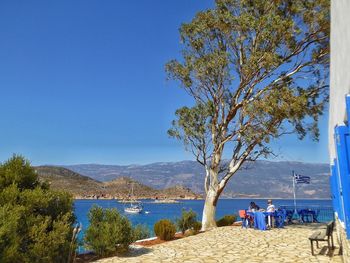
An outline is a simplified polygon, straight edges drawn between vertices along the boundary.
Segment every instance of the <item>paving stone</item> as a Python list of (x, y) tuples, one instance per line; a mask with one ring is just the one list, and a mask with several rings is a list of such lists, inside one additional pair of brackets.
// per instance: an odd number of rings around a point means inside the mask
[[(132, 249), (130, 253), (132, 257), (115, 257), (106, 259), (102, 259), (96, 262), (103, 263), (127, 263), (170, 262), (207, 263), (228, 262), (233, 263), (248, 262), (252, 263), (271, 262), (297, 263), (312, 262), (317, 262), (322, 263), (327, 262), (338, 263), (342, 262), (336, 251), (334, 256), (331, 258), (326, 255), (321, 255), (311, 256), (310, 247), (308, 237), (319, 226), (313, 225), (305, 225), (303, 226), (289, 226), (282, 229), (274, 229), (267, 231), (257, 231), (253, 229), (243, 229), (240, 227), (225, 227), (219, 228), (194, 236), (153, 246), (150, 250), (143, 250), (137, 247)], [(321, 249), (315, 251), (317, 254)]]

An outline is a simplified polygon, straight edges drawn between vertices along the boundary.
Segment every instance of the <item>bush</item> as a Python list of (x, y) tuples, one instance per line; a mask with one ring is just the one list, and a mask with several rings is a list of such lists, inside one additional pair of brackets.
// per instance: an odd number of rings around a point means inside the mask
[(136, 225), (133, 231), (133, 240), (135, 241), (145, 239), (150, 237), (150, 232), (147, 226), (146, 225), (138, 224), (140, 225)]
[(225, 215), (224, 217), (220, 219), (216, 222), (218, 227), (227, 226), (232, 225), (236, 220), (236, 215)]
[(135, 234), (132, 228), (130, 221), (125, 217), (120, 215), (116, 208), (108, 209), (104, 209), (101, 207), (94, 205), (90, 210), (88, 216), (90, 224), (86, 231), (85, 236), (86, 247), (93, 250), (98, 256), (102, 257), (124, 252), (128, 250), (129, 246), (134, 240), (134, 236)]
[(197, 233), (201, 230), (202, 226), (202, 223), (198, 221), (194, 223), (193, 226), (193, 230)]
[(154, 231), (157, 237), (161, 239), (162, 240), (169, 240), (173, 239), (176, 232), (176, 228), (174, 224), (169, 220), (165, 219), (163, 219), (159, 221), (154, 225)]
[(196, 230), (190, 229), (188, 230), (184, 233), (185, 238), (186, 237), (192, 236), (197, 234), (199, 232), (194, 231)]
[(177, 226), (180, 231), (184, 234), (186, 230), (191, 229), (193, 226), (197, 221), (196, 217), (197, 217), (196, 213), (191, 209), (191, 210), (187, 211), (184, 209), (183, 208), (181, 218), (178, 218), (176, 221)]
[(73, 201), (72, 196), (64, 192), (50, 190), (48, 184), (40, 182), (35, 171), (28, 161), (21, 156), (15, 155), (4, 164), (0, 164), (0, 260), (2, 263), (13, 262), (48, 262), (56, 263), (67, 262), (70, 253), (75, 251), (76, 245), (76, 240), (72, 240), (73, 234), (73, 230), (72, 226), (75, 220), (73, 213)]

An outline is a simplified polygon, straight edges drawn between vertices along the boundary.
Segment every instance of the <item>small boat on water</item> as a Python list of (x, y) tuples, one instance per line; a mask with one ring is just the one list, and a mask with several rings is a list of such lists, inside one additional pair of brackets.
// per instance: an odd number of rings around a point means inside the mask
[(143, 208), (141, 203), (131, 203), (129, 207), (125, 207), (124, 210), (127, 213), (137, 214), (142, 212)]
[(133, 184), (132, 182), (131, 189), (130, 199), (123, 203), (128, 203), (131, 205), (124, 207), (124, 212), (134, 214), (138, 214), (142, 212), (143, 208), (142, 203), (134, 198), (133, 188)]

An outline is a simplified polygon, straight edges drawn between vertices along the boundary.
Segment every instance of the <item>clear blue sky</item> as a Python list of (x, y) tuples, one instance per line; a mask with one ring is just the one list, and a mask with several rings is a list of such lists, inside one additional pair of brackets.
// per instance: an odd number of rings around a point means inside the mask
[[(58, 164), (97, 163), (114, 164), (147, 163), (161, 161), (175, 161), (193, 158), (190, 154), (185, 152), (181, 144), (169, 138), (166, 132), (174, 115), (175, 108), (191, 103), (190, 98), (172, 82), (167, 82), (163, 65), (170, 59), (179, 56), (180, 46), (178, 29), (181, 23), (190, 21), (196, 12), (211, 6), (213, 1), (182, 0), (122, 1), (107, 0), (16, 1), (0, 1), (0, 161), (5, 160), (14, 153), (23, 154), (35, 164)], [(327, 137), (327, 120), (325, 115), (321, 123), (321, 140), (319, 144), (306, 140), (299, 142), (293, 135), (282, 139), (273, 146), (281, 154), (277, 159), (317, 162), (328, 162)]]

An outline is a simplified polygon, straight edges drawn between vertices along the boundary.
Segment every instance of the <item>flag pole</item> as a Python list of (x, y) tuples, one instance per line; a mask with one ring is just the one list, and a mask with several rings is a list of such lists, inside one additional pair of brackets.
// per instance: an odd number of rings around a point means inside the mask
[(297, 214), (296, 205), (296, 199), (295, 184), (295, 178), (294, 169), (292, 172), (293, 187), (294, 202), (294, 214)]

